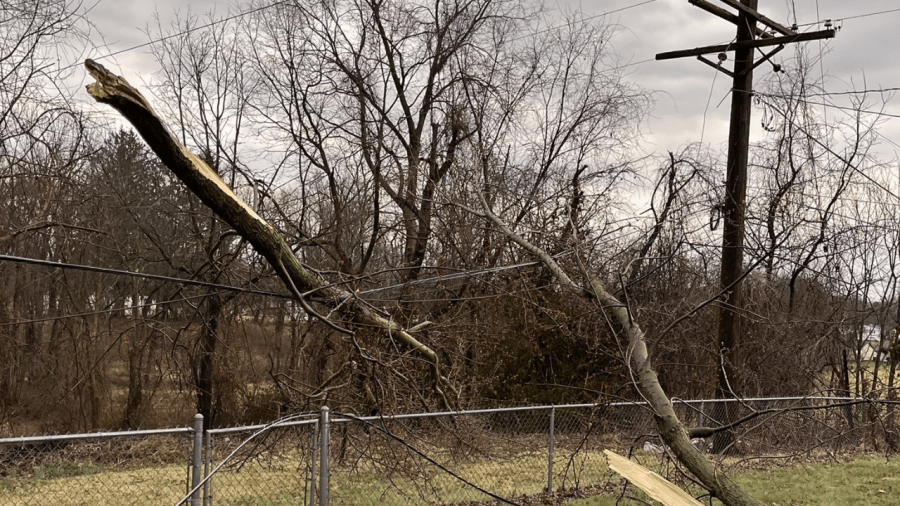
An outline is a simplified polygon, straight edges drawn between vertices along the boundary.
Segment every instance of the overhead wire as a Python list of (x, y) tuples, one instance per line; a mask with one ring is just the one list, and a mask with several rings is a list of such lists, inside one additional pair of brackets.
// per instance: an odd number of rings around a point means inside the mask
[[(866, 109), (862, 109), (854, 107), (837, 105), (837, 104), (829, 102), (815, 102), (807, 99), (791, 97), (785, 94), (777, 94), (754, 91), (753, 94), (756, 96), (762, 96), (770, 98), (790, 98), (798, 103), (802, 103), (811, 105), (822, 106), (825, 108), (830, 108), (855, 112), (866, 114), (872, 114), (880, 116), (895, 118), (900, 118), (900, 114), (889, 113), (882, 111)], [(823, 94), (819, 96), (828, 96)]]
[[(193, 32), (213, 27), (220, 24), (281, 5), (286, 4), (290, 0), (280, 0), (273, 3), (238, 13), (227, 17), (161, 37), (106, 54), (91, 57), (95, 60), (102, 60), (161, 42), (193, 33)], [(645, 0), (638, 3), (598, 14), (585, 17), (581, 21), (589, 21), (613, 14), (655, 2), (659, 0)], [(544, 33), (563, 28), (566, 24), (560, 24), (536, 31), (528, 36)], [(66, 70), (82, 64), (78, 62), (59, 69)], [(654, 60), (650, 59), (643, 61), (615, 68), (622, 68)]]
[[(288, 299), (295, 299), (292, 294), (226, 285), (190, 279), (136, 272), (85, 265), (0, 254), (0, 260), (57, 268), (124, 276), (188, 285), (199, 286), (234, 292)], [(448, 275), (444, 275), (357, 292), (355, 296), (368, 296), (399, 289), (441, 283), (463, 278), (470, 278), (484, 275), (534, 266), (541, 262), (526, 262), (517, 264), (474, 270), (458, 272)], [(97, 314), (116, 311), (129, 308), (121, 308), (101, 311), (88, 314)], [(571, 252), (558, 253), (554, 258), (565, 256)], [(32, 323), (28, 321), (14, 323)], [(162, 304), (168, 302), (160, 302), (156, 304)]]
[(222, 294), (223, 292), (208, 293), (168, 300), (106, 309), (79, 313), (60, 315), (49, 317), (26, 320), (11, 321), (0, 323), (0, 327), (64, 320), (65, 319), (75, 318), (126, 311), (171, 304)]
[(520, 505), (486, 489), (479, 486), (473, 482), (454, 472), (409, 443), (405, 441), (382, 426), (360, 417), (344, 413), (335, 413), (334, 417), (345, 417), (351, 420), (365, 424), (405, 447), (410, 451), (426, 461), (433, 466), (462, 483), (491, 498), (504, 504), (512, 506), (520, 506)]
[[(579, 21), (590, 21), (601, 18), (608, 15), (621, 12), (655, 2), (658, 0), (646, 0), (641, 2), (621, 8), (581, 18)], [(560, 29), (566, 26), (566, 24), (560, 24), (536, 31), (510, 40), (513, 41), (523, 39), (535, 35), (549, 32)]]
[(190, 279), (136, 272), (77, 264), (0, 254), (0, 260), (58, 268), (124, 276), (189, 285), (200, 286), (229, 291), (292, 299), (293, 295), (256, 289), (239, 287)]
[[(150, 46), (170, 39), (179, 37), (190, 34), (196, 31), (203, 30), (236, 19), (287, 3), (289, 0), (280, 0), (267, 5), (241, 12), (237, 14), (220, 19), (212, 21), (203, 25), (197, 26), (172, 34), (155, 39), (123, 49), (106, 54), (92, 57), (95, 60), (102, 60), (141, 48)], [(81, 61), (61, 68), (60, 70), (66, 70), (76, 66), (81, 65)]]
[[(900, 12), (900, 8), (895, 8), (897, 9), (892, 9), (874, 12), (866, 13), (858, 15), (848, 16), (837, 18), (833, 18), (833, 22), (843, 21), (862, 18), (891, 13)], [(827, 19), (819, 19), (818, 21), (800, 24), (796, 25), (799, 27), (804, 26), (808, 26), (820, 24), (829, 20)], [(818, 12), (817, 13), (817, 17), (819, 17)]]
[(826, 96), (849, 95), (871, 94), (880, 93), (878, 94), (889, 93), (900, 91), (900, 87), (887, 87), (885, 88), (875, 88), (859, 90), (851, 90), (840, 92), (828, 92), (824, 91), (820, 92), (807, 92), (806, 95), (811, 96)]
[(702, 145), (705, 133), (705, 128), (707, 117), (709, 107), (714, 90), (716, 79), (720, 71), (722, 62), (721, 59), (714, 70), (714, 77), (712, 81), (706, 104), (703, 115), (701, 130), (700, 141)]
[[(813, 135), (800, 125), (793, 124), (797, 129), (808, 137), (812, 141), (820, 146), (833, 156), (876, 186), (880, 189), (896, 199), (900, 200), (899, 196), (879, 182), (874, 179), (859, 168), (857, 164), (854, 164), (837, 153), (826, 144)], [(788, 119), (788, 115), (779, 108), (771, 103), (766, 103), (772, 109), (786, 119)]]

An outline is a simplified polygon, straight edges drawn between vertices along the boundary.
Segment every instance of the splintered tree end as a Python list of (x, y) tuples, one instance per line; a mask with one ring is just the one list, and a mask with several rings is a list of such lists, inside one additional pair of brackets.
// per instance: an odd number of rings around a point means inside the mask
[(115, 75), (98, 62), (87, 58), (84, 63), (86, 70), (97, 82), (86, 85), (86, 90), (96, 101), (109, 104), (117, 107), (123, 105), (124, 101), (145, 109), (153, 114), (153, 110), (148, 101), (122, 77)]

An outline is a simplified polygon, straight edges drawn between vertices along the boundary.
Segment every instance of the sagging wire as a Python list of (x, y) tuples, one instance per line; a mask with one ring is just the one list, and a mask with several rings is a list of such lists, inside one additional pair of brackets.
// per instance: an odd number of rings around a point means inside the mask
[[(332, 417), (344, 417), (353, 421), (365, 424), (392, 439), (439, 469), (468, 486), (494, 499), (510, 506), (522, 506), (489, 491), (475, 484), (450, 470), (424, 453), (384, 428), (372, 422), (349, 414), (335, 413)], [(314, 413), (302, 413), (284, 417), (262, 427), (242, 442), (220, 463), (203, 479), (190, 490), (175, 506), (180, 506), (190, 500), (192, 496), (202, 488), (206, 483), (248, 443), (267, 431), (300, 418), (307, 417), (312, 419), (318, 415)]]
[(498, 501), (511, 506), (522, 506), (480, 487), (450, 470), (424, 453), (384, 428), (367, 420), (346, 414), (336, 414), (335, 416), (345, 417), (351, 420), (365, 424), (371, 427), (397, 442), (442, 471), (470, 487)]
[(174, 506), (179, 506), (186, 503), (198, 491), (242, 448), (255, 438), (271, 429), (303, 417), (309, 417), (312, 419), (318, 416), (316, 413), (302, 413), (298, 414), (286, 416), (264, 426), (243, 441), (220, 463), (203, 479), (197, 484), (179, 501)]

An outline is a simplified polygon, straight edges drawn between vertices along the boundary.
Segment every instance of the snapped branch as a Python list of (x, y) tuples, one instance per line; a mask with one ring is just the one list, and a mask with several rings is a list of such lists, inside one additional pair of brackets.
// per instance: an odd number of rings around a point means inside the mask
[[(314, 291), (318, 296), (317, 301), (336, 311), (346, 320), (358, 326), (369, 327), (392, 339), (398, 340), (429, 362), (434, 379), (433, 388), (447, 409), (452, 408), (446, 392), (454, 390), (448, 378), (443, 375), (438, 354), (398, 324), (378, 314), (370, 307), (338, 285), (331, 284), (301, 264), (280, 234), (232, 191), (206, 163), (182, 145), (167, 128), (143, 95), (123, 78), (112, 73), (98, 63), (88, 59), (84, 66), (96, 81), (86, 87), (88, 93), (98, 102), (112, 106), (129, 121), (165, 165), (196, 195), (260, 253), (275, 270), (287, 288), (298, 297), (298, 301), (314, 317), (327, 320), (310, 308), (302, 293)], [(332, 322), (325, 322), (334, 330), (344, 333), (349, 332)]]

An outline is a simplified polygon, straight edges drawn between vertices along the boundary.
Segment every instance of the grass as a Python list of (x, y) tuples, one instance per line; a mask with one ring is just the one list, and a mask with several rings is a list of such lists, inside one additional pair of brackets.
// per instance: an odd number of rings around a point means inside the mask
[(33, 476), (26, 480), (6, 479), (0, 489), (0, 504), (8, 506), (54, 505), (63, 506), (95, 506), (99, 504), (142, 505), (175, 504), (185, 493), (186, 466), (169, 466), (118, 471), (108, 469), (102, 470), (90, 464), (70, 465), (36, 467)]
[[(186, 466), (176, 465), (126, 470), (105, 469), (84, 463), (36, 467), (31, 477), (11, 477), (0, 480), (0, 505), (23, 506), (52, 504), (62, 506), (94, 506), (98, 504), (145, 505), (174, 504), (185, 495)], [(330, 492), (333, 504), (385, 506), (453, 502), (484, 501), (486, 497), (435, 467), (423, 464), (402, 474), (361, 466), (352, 470), (339, 468), (332, 470)], [(277, 462), (248, 461), (237, 470), (223, 470), (214, 477), (213, 496), (216, 506), (291, 506), (308, 503), (305, 472), (288, 459)], [(449, 466), (454, 472), (488, 490), (505, 497), (540, 494), (546, 484), (546, 456), (534, 455), (508, 459), (498, 462), (465, 463)], [(574, 467), (582, 483), (590, 484), (611, 478), (604, 457), (598, 453), (586, 453), (578, 456), (567, 471), (568, 461), (561, 457), (554, 461), (554, 483), (572, 483)]]
[[(489, 498), (451, 476), (430, 466), (416, 481), (403, 478), (392, 478), (381, 473), (366, 472), (346, 473), (338, 472), (332, 475), (330, 495), (339, 500), (338, 504), (399, 506), (413, 504), (456, 503), (484, 501)], [(542, 493), (546, 486), (547, 474), (546, 456), (529, 456), (488, 463), (473, 463), (451, 467), (456, 474), (484, 489), (503, 497), (531, 496)], [(611, 477), (604, 455), (597, 453), (584, 453), (573, 463), (579, 480), (585, 484), (606, 483)], [(554, 483), (573, 483), (572, 467), (566, 475), (567, 459), (557, 457), (554, 461)]]
[[(784, 469), (745, 472), (734, 476), (736, 482), (749, 493), (766, 505), (788, 506), (822, 506), (845, 505), (894, 506), (900, 503), (900, 460), (890, 460), (870, 458), (861, 458), (850, 462), (831, 464), (820, 464)], [(568, 506), (611, 506), (617, 504), (621, 506), (646, 505), (646, 496), (630, 486), (627, 495), (638, 497), (641, 501), (625, 499), (617, 503), (617, 498), (603, 496), (569, 502)], [(722, 504), (715, 500), (712, 504)]]
[(749, 473), (738, 476), (738, 483), (743, 486), (752, 494), (766, 504), (776, 503), (780, 506), (810, 506), (846, 504), (865, 504), (870, 506), (893, 505), (900, 503), (900, 461), (869, 458), (865, 458), (846, 463), (813, 465), (792, 469)]
[(34, 479), (38, 481), (42, 481), (68, 477), (83, 476), (98, 474), (104, 471), (103, 467), (90, 462), (61, 462), (35, 467), (34, 470)]
[[(849, 363), (848, 379), (849, 383), (849, 397), (860, 394), (864, 395), (872, 389), (872, 383), (874, 376), (874, 361), (870, 360), (868, 361), (863, 361), (858, 365), (854, 362)], [(882, 362), (879, 367), (878, 382), (877, 388), (881, 389), (889, 383), (890, 367), (889, 361), (882, 357)], [(819, 376), (821, 384), (824, 388), (836, 386), (832, 384), (832, 370), (826, 367)], [(857, 372), (862, 382), (858, 388), (857, 384)], [(841, 396), (845, 395), (839, 392), (834, 395)]]
[[(0, 479), (0, 504), (14, 506), (53, 504), (60, 506), (94, 506), (98, 504), (141, 505), (173, 504), (185, 494), (186, 467), (174, 465), (124, 470), (119, 470), (82, 463), (36, 467), (30, 477), (10, 476)], [(837, 504), (883, 506), (900, 504), (900, 460), (860, 458), (849, 462), (742, 472), (733, 476), (738, 484), (765, 504), (781, 506), (823, 506)], [(332, 471), (330, 493), (333, 504), (387, 506), (398, 505), (482, 502), (488, 498), (430, 465), (423, 465), (400, 474), (363, 466), (352, 470), (339, 468)], [(213, 491), (214, 503), (219, 506), (284, 506), (308, 503), (305, 472), (289, 459), (274, 463), (247, 462), (238, 470), (223, 471), (215, 478)], [(546, 483), (546, 459), (539, 454), (485, 463), (466, 463), (450, 466), (457, 474), (500, 496), (511, 498), (540, 495)], [(587, 453), (574, 463), (582, 486), (600, 486), (619, 481), (607, 468), (605, 459), (600, 453)], [(608, 496), (569, 500), (565, 504), (575, 506), (644, 505), (648, 499), (638, 490), (630, 486), (624, 499)], [(561, 457), (554, 462), (554, 484), (562, 484), (567, 461)], [(573, 484), (570, 470), (566, 483)], [(528, 504), (542, 504), (538, 498)], [(639, 497), (640, 502), (627, 496)]]

